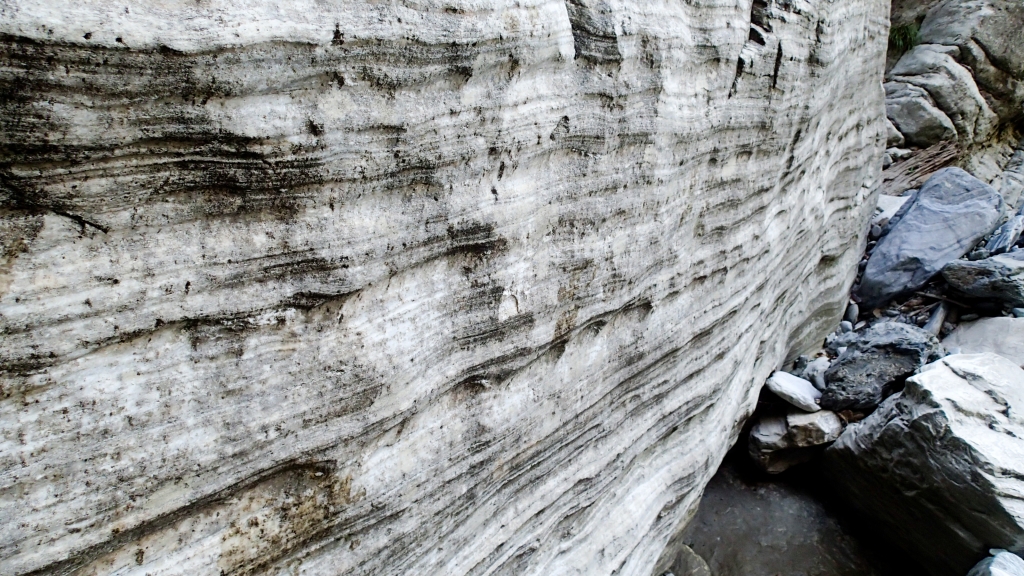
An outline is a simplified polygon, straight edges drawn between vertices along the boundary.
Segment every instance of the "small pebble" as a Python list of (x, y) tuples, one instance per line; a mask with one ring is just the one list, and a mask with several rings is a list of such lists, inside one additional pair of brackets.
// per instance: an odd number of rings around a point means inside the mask
[(888, 309), (884, 311), (884, 314), (889, 317), (897, 317), (901, 314), (898, 310), (892, 309)]
[(971, 321), (976, 320), (980, 317), (978, 314), (966, 314), (962, 316), (961, 315), (960, 320), (963, 322), (967, 322)]
[(836, 349), (837, 355), (841, 355), (840, 356), (847, 350), (847, 347), (843, 346), (844, 347), (839, 347)]
[(882, 227), (876, 224), (872, 226), (870, 230), (869, 235), (872, 240), (877, 240), (882, 234)]
[(989, 251), (983, 248), (981, 248), (971, 252), (968, 256), (968, 259), (972, 261), (982, 260), (988, 258), (990, 255)]
[(853, 324), (847, 320), (843, 320), (840, 324), (840, 328), (841, 332), (846, 333), (853, 331)]
[(844, 317), (844, 319), (852, 323), (858, 322), (859, 314), (859, 307), (857, 303), (850, 303), (847, 308)]
[(1012, 310), (1011, 308), (1011, 313), (1014, 317), (1019, 318), (1020, 318), (1024, 317), (1024, 308), (1013, 308)]
[(867, 264), (867, 260), (864, 260), (859, 263), (858, 268), (858, 273), (863, 273), (865, 269)]

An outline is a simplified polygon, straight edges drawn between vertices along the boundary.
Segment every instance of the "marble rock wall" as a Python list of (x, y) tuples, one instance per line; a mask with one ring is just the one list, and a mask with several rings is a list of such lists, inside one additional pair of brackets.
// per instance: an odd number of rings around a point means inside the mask
[(884, 144), (882, 75), (889, 3), (881, 0), (297, 0), (276, 3), (235, 0), (0, 0), (0, 559), (3, 574), (648, 574), (671, 535), (690, 514), (772, 369), (820, 339), (842, 313), (873, 206)]

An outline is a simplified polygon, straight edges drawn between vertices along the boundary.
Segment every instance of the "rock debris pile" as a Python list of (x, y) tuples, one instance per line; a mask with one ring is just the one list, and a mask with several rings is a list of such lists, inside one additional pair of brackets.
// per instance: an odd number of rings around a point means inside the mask
[(959, 168), (947, 167), (934, 172), (918, 189), (907, 190), (902, 197), (881, 196), (851, 298), (843, 319), (815, 356), (800, 356), (787, 370), (774, 373), (766, 383), (766, 395), (755, 416), (747, 440), (750, 457), (763, 470), (773, 475), (814, 459), (828, 486), (860, 517), (869, 518), (881, 536), (893, 542), (930, 575), (1019, 574), (1024, 562), (1015, 555), (1024, 551), (1024, 290), (1023, 207), (1010, 204), (991, 186)]

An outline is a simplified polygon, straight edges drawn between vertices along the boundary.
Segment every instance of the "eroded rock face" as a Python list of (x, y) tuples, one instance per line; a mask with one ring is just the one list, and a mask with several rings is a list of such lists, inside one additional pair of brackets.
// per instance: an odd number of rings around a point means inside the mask
[(264, 5), (223, 0), (199, 3), (14, 0), (1, 9), (0, 282), (0, 518), (0, 562), (1, 572), (300, 574), (647, 574), (751, 411), (761, 382), (784, 360), (819, 340), (842, 314), (873, 199), (885, 137), (881, 88), (887, 2), (805, 2), (791, 13), (783, 6), (541, 0), (401, 3), (299, 1)]
[(904, 391), (883, 403), (879, 409), (861, 423), (850, 425), (826, 453), (826, 466), (833, 486), (850, 505), (868, 517), (887, 539), (903, 548), (934, 576), (965, 574), (994, 547), (1020, 553), (1024, 547), (1024, 484), (1024, 420), (1020, 416), (1024, 400), (1024, 370), (1003, 357), (988, 353), (973, 355), (952, 355), (930, 365), (908, 380)]

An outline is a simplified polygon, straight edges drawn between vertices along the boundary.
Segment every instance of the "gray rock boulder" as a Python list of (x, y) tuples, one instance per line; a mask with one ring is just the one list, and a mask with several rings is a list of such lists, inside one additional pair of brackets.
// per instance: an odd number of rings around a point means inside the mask
[(886, 114), (890, 121), (904, 137), (906, 144), (922, 147), (927, 147), (942, 141), (957, 139), (957, 134), (955, 126), (949, 117), (937, 107), (935, 102), (925, 89), (903, 82), (886, 82), (884, 86)]
[(953, 59), (960, 51), (957, 47), (931, 44), (921, 44), (904, 54), (888, 75), (889, 80), (906, 83), (927, 91), (938, 107), (952, 122), (956, 129), (959, 141), (966, 145), (982, 140), (990, 134), (998, 121), (996, 114), (990, 109), (978, 88), (970, 72)]
[(999, 194), (990, 186), (958, 168), (943, 168), (930, 177), (910, 202), (901, 209), (902, 216), (878, 243), (868, 260), (858, 292), (863, 301), (870, 307), (879, 307), (896, 295), (920, 288), (947, 264), (963, 256), (998, 225), (1004, 213), (1004, 204)]
[(946, 265), (942, 270), (943, 277), (952, 288), (974, 298), (996, 300), (1016, 306), (1024, 306), (1024, 251), (1016, 251), (974, 261), (964, 260), (956, 260)]
[(959, 47), (958, 60), (970, 68), (979, 87), (989, 95), (992, 108), (1004, 121), (1020, 117), (1024, 110), (1024, 44), (1021, 40), (1021, 31), (1024, 27), (1024, 4), (1018, 0), (945, 0), (930, 10), (920, 26), (921, 42)]
[(1024, 576), (1024, 559), (1012, 553), (1002, 550), (992, 550), (993, 556), (978, 563), (968, 574), (968, 576)]
[(820, 409), (817, 403), (822, 394), (809, 381), (789, 373), (777, 370), (766, 382), (768, 389), (775, 394), (792, 405), (808, 412), (813, 412)]
[(984, 318), (961, 324), (941, 342), (947, 350), (959, 349), (964, 354), (991, 353), (998, 354), (1020, 366), (1024, 366), (1024, 318), (996, 317), (998, 318)]
[(839, 411), (843, 410), (870, 411), (899, 389), (905, 379), (926, 364), (940, 358), (944, 353), (942, 346), (932, 334), (918, 327), (896, 322), (883, 322), (874, 325), (859, 333), (845, 334), (830, 345), (837, 350), (845, 348), (825, 373), (826, 388), (822, 394), (820, 405), (828, 410)]
[(880, 535), (904, 549), (915, 561), (935, 576), (963, 576), (992, 546), (1019, 552), (1024, 545), (1024, 404), (1024, 370), (1004, 358), (991, 354), (949, 356), (937, 361), (907, 380), (905, 391), (888, 400), (863, 422), (849, 426), (825, 454), (824, 468), (834, 491), (869, 520)]

